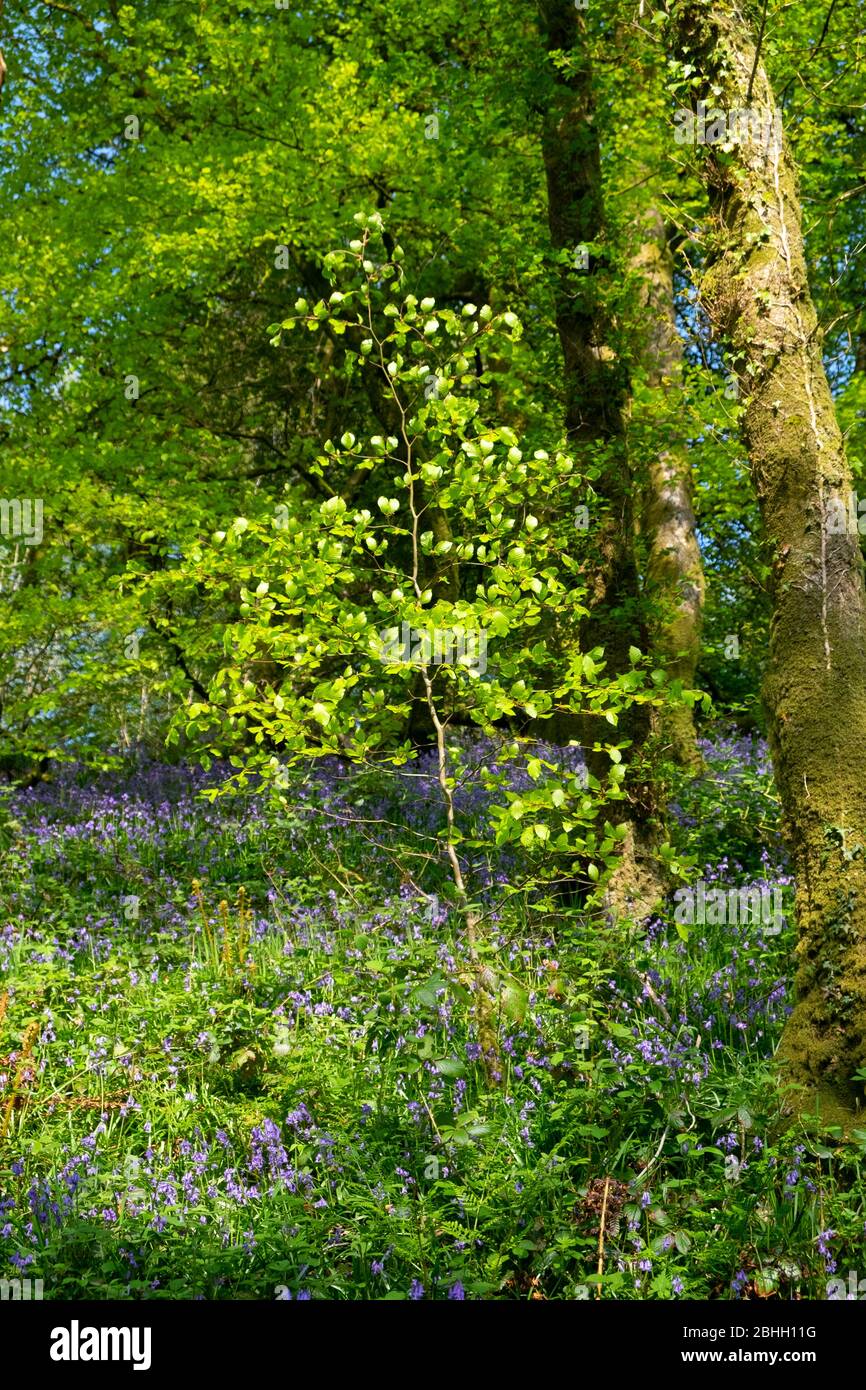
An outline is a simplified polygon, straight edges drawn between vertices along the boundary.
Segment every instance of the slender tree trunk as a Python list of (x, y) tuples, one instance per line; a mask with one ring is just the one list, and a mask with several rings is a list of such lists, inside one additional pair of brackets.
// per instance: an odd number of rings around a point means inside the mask
[(715, 332), (729, 343), (739, 379), (745, 437), (772, 565), (773, 617), (764, 695), (771, 719), (772, 752), (795, 869), (799, 934), (796, 1002), (780, 1050), (789, 1077), (823, 1098), (823, 1110), (852, 1104), (854, 1071), (866, 1064), (866, 780), (861, 763), (866, 742), (866, 595), (858, 533), (833, 525), (838, 513), (844, 515), (852, 481), (821, 356), (821, 338), (807, 280), (796, 172), (789, 147), (774, 130), (775, 99), (750, 29), (730, 0), (673, 0), (672, 19), (676, 55), (691, 63), (726, 112), (747, 107), (767, 118), (766, 131), (749, 133), (726, 154), (711, 144), (701, 161), (715, 219), (715, 258), (702, 277), (702, 298)]
[[(653, 427), (665, 429), (669, 444), (650, 461), (643, 489), (641, 527), (647, 548), (646, 579), (650, 598), (658, 605), (659, 617), (652, 624), (652, 644), (670, 678), (692, 689), (699, 655), (705, 585), (696, 530), (690, 460), (681, 431), (683, 346), (676, 326), (673, 281), (674, 264), (663, 218), (656, 208), (649, 208), (643, 219), (643, 242), (632, 266), (639, 278), (640, 299), (636, 352), (651, 394)], [(683, 703), (663, 706), (659, 716), (662, 747), (683, 767), (697, 770), (702, 766), (691, 705)]]
[[(585, 45), (583, 23), (571, 0), (539, 0), (539, 12), (548, 52), (568, 55), (567, 67), (550, 66), (542, 138), (551, 240), (555, 250), (566, 253), (558, 270), (556, 317), (563, 358), (566, 406), (565, 423), (569, 446), (580, 458), (582, 452), (605, 461), (594, 486), (597, 499), (590, 532), (593, 565), (588, 598), (589, 615), (581, 627), (580, 640), (583, 651), (603, 646), (607, 674), (614, 676), (630, 669), (629, 647), (647, 648), (634, 543), (633, 482), (629, 471), (625, 427), (627, 380), (610, 342), (611, 335), (599, 283), (604, 269), (603, 254), (590, 256), (588, 267), (581, 267), (579, 251), (586, 244), (603, 245), (605, 232), (599, 144), (593, 121), (592, 73)], [(643, 917), (651, 910), (665, 888), (656, 856), (661, 818), (644, 753), (654, 722), (650, 704), (634, 704), (624, 713), (616, 735), (630, 739), (624, 815), (630, 827), (609, 891), (611, 906)], [(585, 748), (589, 772), (604, 785), (611, 767), (606, 753), (593, 751), (593, 743), (610, 741), (612, 730), (601, 717), (562, 722), (557, 736), (577, 736)]]

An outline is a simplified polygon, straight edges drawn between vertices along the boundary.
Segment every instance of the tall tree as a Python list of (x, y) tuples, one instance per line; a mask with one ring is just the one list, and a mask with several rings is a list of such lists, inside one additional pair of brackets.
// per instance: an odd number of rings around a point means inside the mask
[[(648, 639), (643, 617), (634, 539), (633, 481), (629, 468), (625, 422), (627, 383), (622, 361), (613, 344), (613, 328), (602, 286), (611, 251), (605, 244), (605, 219), (599, 139), (593, 120), (595, 92), (584, 23), (571, 0), (540, 0), (539, 14), (550, 61), (542, 136), (551, 242), (559, 258), (555, 317), (562, 351), (565, 392), (565, 425), (569, 448), (593, 460), (594, 516), (590, 549), (592, 571), (588, 614), (581, 627), (581, 645), (586, 652), (601, 646), (608, 675), (616, 676), (630, 672), (634, 647), (646, 650)], [(659, 834), (659, 809), (655, 790), (646, 773), (645, 751), (654, 723), (651, 705), (635, 703), (629, 711), (620, 731), (628, 741), (629, 775), (625, 785), (629, 831), (610, 889), (611, 905), (643, 915), (652, 909), (664, 887), (656, 856)], [(575, 732), (585, 746), (589, 772), (603, 784), (611, 763), (600, 745), (608, 733), (599, 719), (586, 715), (559, 732)]]
[[(16, 599), (0, 654), (0, 743), (17, 754), (98, 754), (140, 704), (141, 680), (151, 683), (150, 719), (157, 738), (165, 711), (207, 686), (220, 654), (214, 632), (237, 612), (239, 593), (215, 596), (179, 583), (179, 572), (199, 544), (238, 515), (267, 517), (324, 493), (311, 467), (323, 439), (339, 436), (346, 418), (382, 432), (380, 401), (370, 399), (351, 359), (357, 346), (325, 319), (290, 350), (273, 350), (266, 330), (301, 296), (322, 295), (322, 253), (352, 237), (352, 213), (383, 205), (412, 254), (407, 270), (418, 296), (449, 303), (532, 300), (525, 343), (508, 344), (500, 370), (514, 414), (528, 415), (527, 402), (541, 401), (522, 436), (530, 449), (547, 437), (543, 381), (552, 352), (537, 323), (550, 320), (549, 298), (535, 271), (543, 187), (535, 128), (521, 118), (520, 92), (502, 90), (501, 57), (516, 71), (535, 17), (497, 10), (482, 30), (468, 25), (458, 0), (446, 0), (422, 16), (408, 0), (316, 0), (303, 11), (217, 0), (202, 8), (142, 0), (134, 9), (105, 0), (86, 5), (6, 1), (3, 17), (8, 74), (1, 94), (5, 173), (0, 185), (0, 349), (0, 497), (44, 500), (44, 542), (9, 557), (0, 538), (0, 585)], [(351, 482), (354, 499), (374, 504), (385, 480), (367, 469)], [(479, 350), (474, 370), (493, 370)], [(33, 582), (17, 584), (22, 562)]]
[[(825, 1104), (851, 1102), (855, 1072), (866, 1063), (866, 784), (860, 763), (866, 740), (866, 593), (858, 535), (831, 522), (845, 508), (853, 484), (821, 352), (821, 334), (808, 284), (797, 173), (789, 142), (780, 136), (775, 95), (751, 27), (732, 0), (674, 0), (671, 11), (674, 56), (684, 64), (694, 97), (703, 96), (710, 106), (702, 168), (714, 220), (712, 255), (701, 281), (701, 297), (715, 333), (730, 346), (740, 385), (743, 431), (772, 567), (773, 621), (764, 696), (770, 717), (772, 752), (796, 874), (796, 904), (799, 930), (797, 1000), (781, 1047), (791, 1079), (824, 1096)], [(730, 119), (737, 114), (737, 139), (730, 140)]]

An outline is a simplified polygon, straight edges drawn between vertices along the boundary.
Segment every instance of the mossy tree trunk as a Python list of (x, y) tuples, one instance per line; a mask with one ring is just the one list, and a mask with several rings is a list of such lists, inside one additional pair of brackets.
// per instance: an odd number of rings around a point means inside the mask
[[(684, 689), (693, 689), (699, 652), (705, 587), (694, 509), (691, 464), (682, 434), (683, 358), (682, 342), (676, 326), (674, 292), (674, 262), (663, 218), (657, 209), (649, 207), (642, 219), (642, 245), (632, 264), (638, 279), (640, 315), (636, 325), (637, 356), (650, 392), (653, 429), (664, 429), (669, 443), (650, 459), (642, 489), (641, 530), (646, 544), (646, 587), (658, 613), (651, 623), (652, 645), (671, 680), (680, 682)], [(693, 709), (687, 702), (663, 706), (659, 716), (662, 748), (680, 765), (697, 771), (703, 765), (696, 738)]]
[[(563, 358), (567, 443), (579, 462), (604, 460), (594, 485), (597, 501), (591, 512), (588, 615), (579, 632), (582, 650), (603, 647), (607, 675), (615, 676), (630, 669), (629, 647), (648, 649), (636, 558), (632, 478), (629, 471), (625, 423), (628, 380), (611, 342), (611, 324), (605, 308), (602, 281), (606, 274), (605, 226), (599, 142), (593, 119), (593, 83), (583, 24), (572, 0), (539, 0), (539, 16), (548, 54), (557, 56), (548, 61), (542, 137), (551, 243), (561, 253), (556, 290), (556, 320)], [(561, 721), (558, 734), (578, 737), (585, 748), (589, 772), (605, 785), (611, 765), (604, 751), (593, 751), (593, 744), (620, 738), (630, 739), (623, 819), (630, 825), (620, 860), (610, 883), (609, 897), (612, 908), (646, 916), (665, 889), (657, 858), (660, 812), (644, 752), (654, 726), (652, 705), (635, 703), (626, 711), (615, 734), (601, 717)], [(581, 247), (591, 244), (600, 249), (583, 269), (577, 257)]]
[(704, 274), (700, 292), (715, 333), (730, 345), (743, 403), (743, 428), (772, 568), (773, 620), (764, 695), (771, 722), (772, 752), (795, 869), (799, 935), (796, 1003), (782, 1042), (781, 1055), (788, 1076), (829, 1103), (849, 1103), (856, 1091), (851, 1076), (866, 1063), (866, 780), (861, 763), (866, 742), (866, 601), (859, 538), (829, 524), (839, 507), (844, 511), (852, 480), (822, 359), (821, 337), (807, 279), (796, 171), (789, 146), (773, 131), (774, 96), (751, 31), (730, 0), (673, 0), (671, 12), (675, 56), (693, 65), (706, 87), (696, 92), (726, 111), (750, 108), (768, 117), (767, 131), (756, 137), (754, 129), (727, 153), (709, 144), (701, 160), (714, 218), (714, 257)]

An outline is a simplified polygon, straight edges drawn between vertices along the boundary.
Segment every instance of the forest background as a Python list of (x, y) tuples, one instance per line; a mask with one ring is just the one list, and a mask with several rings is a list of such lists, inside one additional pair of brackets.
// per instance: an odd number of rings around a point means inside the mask
[(866, 621), (860, 496), (865, 410), (863, 24), (857, 4), (646, 3), (432, 4), (4, 3), (3, 11), (0, 344), (0, 714), (5, 922), (0, 938), (0, 1167), (9, 1271), (41, 1277), (56, 1296), (362, 1297), (834, 1297), (863, 1250), (861, 1101), (866, 1070)]

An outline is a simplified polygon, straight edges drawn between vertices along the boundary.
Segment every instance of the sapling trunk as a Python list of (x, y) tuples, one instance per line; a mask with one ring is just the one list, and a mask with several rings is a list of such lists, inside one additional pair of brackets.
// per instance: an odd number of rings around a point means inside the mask
[[(647, 385), (659, 407), (659, 423), (667, 433), (668, 443), (650, 458), (642, 496), (641, 527), (647, 549), (646, 575), (658, 615), (651, 623), (652, 644), (670, 678), (692, 689), (699, 655), (705, 586), (694, 510), (691, 465), (680, 422), (683, 401), (682, 342), (676, 326), (673, 279), (674, 263), (663, 218), (657, 209), (651, 206), (642, 218), (642, 243), (633, 263), (639, 282), (641, 312), (635, 328), (639, 359), (645, 370)], [(671, 702), (662, 706), (659, 717), (662, 748), (681, 766), (697, 771), (703, 763), (698, 747), (692, 706), (684, 702)]]

